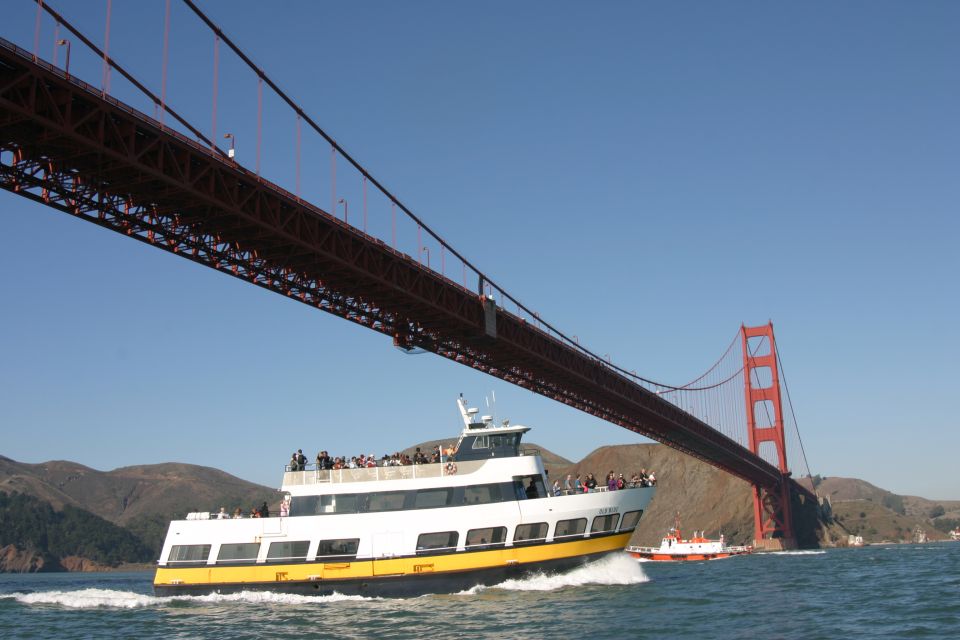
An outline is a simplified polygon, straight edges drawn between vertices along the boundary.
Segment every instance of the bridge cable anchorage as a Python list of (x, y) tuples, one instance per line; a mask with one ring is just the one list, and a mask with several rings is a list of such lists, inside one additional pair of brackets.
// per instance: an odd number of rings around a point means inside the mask
[[(147, 97), (156, 104), (163, 105), (164, 101), (140, 82), (114, 59), (108, 56), (87, 37), (43, 0), (33, 0), (46, 12), (74, 35), (98, 57), (106, 57), (112, 67)], [(202, 133), (168, 105), (164, 105), (161, 111), (161, 119), (164, 113), (168, 113), (202, 142), (214, 149), (219, 156), (226, 158), (228, 154), (213, 143)]]

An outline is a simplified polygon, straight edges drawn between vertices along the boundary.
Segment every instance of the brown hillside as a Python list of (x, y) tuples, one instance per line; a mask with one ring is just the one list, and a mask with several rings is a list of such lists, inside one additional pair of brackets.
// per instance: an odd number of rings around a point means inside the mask
[(862, 536), (867, 543), (886, 542), (912, 542), (914, 530), (918, 527), (925, 532), (929, 540), (947, 540), (946, 534), (932, 527), (930, 522), (927, 518), (899, 514), (874, 501), (866, 500), (848, 500), (833, 504), (833, 515), (849, 533)]
[(177, 463), (125, 467), (105, 472), (66, 461), (53, 461), (37, 464), (20, 463), (6, 458), (0, 458), (0, 490), (24, 492), (50, 502), (56, 509), (68, 504), (82, 508), (114, 523), (123, 525), (142, 517), (182, 515), (190, 511), (216, 510), (221, 506), (250, 508), (266, 500), (272, 505), (279, 505), (279, 494), (275, 490), (242, 480), (224, 472), (207, 467)]
[(623, 473), (626, 479), (641, 469), (653, 470), (658, 480), (657, 492), (634, 535), (631, 544), (650, 545), (656, 544), (673, 524), (676, 513), (680, 512), (683, 528), (688, 531), (704, 529), (708, 536), (717, 536), (722, 532), (729, 541), (739, 544), (752, 543), (752, 506), (750, 488), (748, 484), (703, 462), (660, 444), (638, 444), (600, 447), (579, 462), (566, 467), (557, 465), (550, 470), (551, 476), (562, 480), (566, 473), (585, 475), (591, 471), (600, 482), (608, 472)]

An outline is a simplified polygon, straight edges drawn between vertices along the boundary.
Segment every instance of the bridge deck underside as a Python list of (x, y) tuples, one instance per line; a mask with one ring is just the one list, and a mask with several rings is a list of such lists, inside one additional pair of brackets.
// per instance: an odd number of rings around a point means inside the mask
[(401, 344), (420, 347), (518, 385), (674, 447), (760, 486), (776, 486), (783, 479), (776, 468), (729, 438), (589, 356), (503, 309), (496, 309), (496, 337), (486, 333), (484, 303), (480, 296), (265, 180), (81, 82), (8, 46), (0, 46), (0, 186), (7, 190), (386, 334)]

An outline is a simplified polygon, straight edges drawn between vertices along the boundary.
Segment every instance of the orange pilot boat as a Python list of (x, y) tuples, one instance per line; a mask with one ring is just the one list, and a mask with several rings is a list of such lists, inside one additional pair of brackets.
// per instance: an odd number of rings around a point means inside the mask
[(693, 537), (687, 540), (682, 539), (679, 517), (679, 513), (676, 518), (675, 525), (662, 540), (660, 547), (651, 547), (629, 546), (624, 549), (626, 553), (640, 560), (663, 561), (698, 561), (718, 559), (752, 553), (752, 547), (746, 546), (730, 546), (726, 544), (722, 534), (718, 540), (712, 540), (704, 537), (704, 531), (695, 531)]

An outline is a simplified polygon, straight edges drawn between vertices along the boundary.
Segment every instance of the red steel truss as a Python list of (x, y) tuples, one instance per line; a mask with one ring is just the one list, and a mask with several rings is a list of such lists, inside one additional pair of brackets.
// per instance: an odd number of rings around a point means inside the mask
[(603, 361), (587, 355), (499, 307), (494, 302), (428, 269), (416, 260), (367, 235), (124, 104), (45, 63), (5, 41), (0, 41), (0, 187), (9, 191), (357, 323), (391, 337), (400, 346), (419, 347), (500, 378), (669, 445), (763, 487), (779, 487), (783, 477), (779, 470), (710, 426), (609, 368)]
[[(787, 465), (784, 426), (778, 364), (772, 323), (759, 327), (741, 327), (744, 363), (744, 379), (749, 449), (759, 456), (761, 443), (772, 443), (777, 456), (777, 467), (784, 480), (776, 485), (753, 484), (755, 527), (754, 540), (759, 541), (780, 538), (785, 546), (794, 547), (796, 539), (792, 521), (789, 473)], [(749, 347), (750, 338), (766, 338), (762, 353), (752, 354)], [(767, 416), (767, 420), (758, 420), (758, 414)]]

